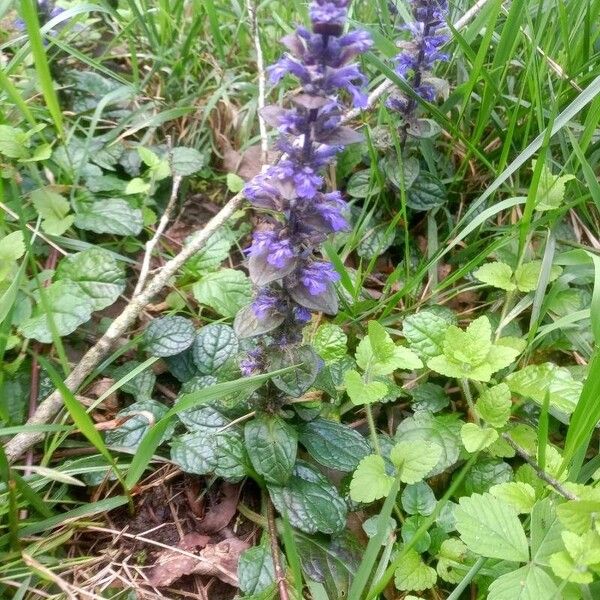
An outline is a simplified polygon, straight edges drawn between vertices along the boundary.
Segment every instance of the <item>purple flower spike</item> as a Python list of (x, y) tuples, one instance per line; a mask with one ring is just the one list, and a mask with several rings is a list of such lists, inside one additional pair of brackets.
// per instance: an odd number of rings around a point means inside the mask
[[(433, 85), (425, 81), (431, 70), (437, 62), (449, 60), (449, 56), (441, 51), (442, 46), (448, 41), (448, 36), (438, 33), (445, 20), (447, 12), (447, 2), (443, 0), (411, 0), (412, 10), (415, 21), (407, 24), (403, 27), (411, 33), (412, 40), (398, 43), (402, 50), (394, 59), (396, 73), (402, 77), (420, 97), (428, 101), (433, 101), (436, 95), (436, 91)], [(401, 97), (397, 92), (385, 102), (388, 107), (401, 113), (406, 121), (410, 121), (417, 107), (414, 100)]]
[[(323, 191), (326, 170), (343, 147), (362, 139), (354, 130), (341, 124), (344, 99), (351, 98), (354, 106), (366, 107), (367, 97), (363, 90), (366, 80), (354, 60), (373, 43), (365, 31), (345, 31), (348, 0), (312, 0), (309, 10), (312, 28), (298, 27), (295, 32), (282, 38), (287, 53), (268, 70), (270, 81), (275, 84), (288, 75), (298, 80), (302, 90), (294, 94), (290, 107), (268, 106), (260, 111), (266, 123), (278, 131), (277, 147), (283, 155), (277, 164), (271, 166), (244, 186), (244, 194), (253, 205), (264, 210), (261, 214), (262, 223), (254, 234), (251, 246), (247, 250), (250, 277), (256, 288), (253, 302), (238, 313), (233, 325), (241, 337), (269, 336), (268, 344), (278, 346), (302, 343), (302, 326), (310, 321), (313, 310), (335, 315), (338, 307), (337, 292), (332, 284), (340, 278), (331, 265), (318, 259), (320, 246), (330, 234), (348, 229), (347, 208), (339, 192)], [(249, 354), (242, 366), (242, 372), (251, 373), (260, 368)]]

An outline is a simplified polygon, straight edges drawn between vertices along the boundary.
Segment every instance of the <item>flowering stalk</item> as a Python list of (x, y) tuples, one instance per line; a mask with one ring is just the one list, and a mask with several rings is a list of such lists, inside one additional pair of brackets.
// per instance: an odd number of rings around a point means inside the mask
[[(365, 107), (367, 99), (361, 88), (366, 81), (353, 59), (371, 45), (370, 36), (362, 30), (343, 34), (348, 0), (313, 0), (310, 8), (311, 30), (301, 27), (281, 41), (289, 51), (268, 70), (271, 83), (277, 83), (288, 73), (299, 81), (302, 90), (292, 97), (292, 108), (267, 106), (261, 113), (266, 122), (279, 131), (277, 146), (284, 154), (281, 160), (250, 181), (244, 188), (245, 197), (263, 213), (263, 219), (254, 234), (252, 244), (247, 250), (250, 277), (256, 287), (254, 301), (236, 316), (235, 327), (240, 338), (268, 334), (272, 342), (280, 346), (298, 343), (301, 339), (301, 328), (311, 319), (311, 310), (335, 315), (338, 305), (334, 283), (340, 278), (330, 263), (318, 258), (319, 247), (330, 234), (346, 229), (348, 225), (345, 217), (346, 205), (338, 191), (324, 192), (323, 172), (345, 145), (359, 141), (361, 137), (351, 129), (341, 125), (342, 106), (339, 94), (345, 92), (349, 94), (355, 107)], [(250, 353), (241, 370), (247, 375), (262, 368), (263, 352), (260, 348)]]
[[(405, 25), (412, 35), (412, 39), (399, 42), (400, 53), (394, 59), (396, 73), (406, 81), (417, 95), (428, 101), (433, 101), (436, 95), (436, 88), (430, 79), (431, 71), (436, 62), (448, 60), (448, 55), (441, 52), (441, 47), (448, 41), (448, 36), (438, 33), (440, 27), (445, 21), (447, 14), (447, 0), (411, 0), (412, 10), (415, 22)], [(417, 105), (413, 97), (409, 98), (397, 91), (387, 101), (388, 107), (399, 112), (408, 126), (414, 117)]]

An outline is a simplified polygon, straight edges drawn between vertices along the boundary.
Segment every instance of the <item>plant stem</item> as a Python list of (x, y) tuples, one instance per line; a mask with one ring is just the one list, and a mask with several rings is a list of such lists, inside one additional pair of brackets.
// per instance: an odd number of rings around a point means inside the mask
[(463, 395), (468, 404), (470, 416), (474, 419), (475, 423), (479, 425), (481, 420), (475, 410), (473, 399), (470, 388), (468, 379), (462, 378), (464, 379), (459, 380), (459, 384), (463, 393)]
[(279, 591), (280, 600), (289, 600), (289, 595), (284, 571), (281, 563), (274, 512), (273, 504), (267, 494), (265, 492), (267, 507), (267, 518), (272, 558), (275, 572), (275, 576)]
[(462, 593), (471, 582), (475, 576), (482, 567), (486, 560), (486, 557), (479, 557), (465, 576), (453, 591), (448, 597), (447, 600), (458, 600)]
[(372, 444), (375, 451), (378, 455), (382, 454), (378, 439), (377, 432), (373, 416), (372, 409), (370, 404), (366, 404), (365, 407), (369, 429), (371, 437)]

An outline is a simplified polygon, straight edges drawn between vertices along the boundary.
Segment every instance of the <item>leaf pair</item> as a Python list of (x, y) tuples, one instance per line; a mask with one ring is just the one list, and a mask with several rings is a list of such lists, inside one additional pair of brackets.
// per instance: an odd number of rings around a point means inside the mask
[(388, 375), (399, 369), (410, 370), (423, 367), (423, 363), (415, 353), (406, 347), (396, 345), (391, 337), (379, 323), (371, 321), (368, 326), (368, 336), (362, 339), (357, 348), (355, 357), (357, 365), (363, 372), (362, 376), (357, 370), (350, 370), (345, 375), (346, 390), (353, 403), (359, 405), (373, 403), (385, 397), (389, 387), (385, 380), (372, 379)]
[(427, 366), (433, 370), (443, 375), (460, 379), (464, 378), (485, 382), (490, 381), (492, 374), (499, 370), (508, 366), (514, 361), (520, 352), (512, 338), (501, 339), (496, 343), (492, 343), (492, 329), (488, 317), (482, 316), (472, 322), (465, 331), (453, 325), (448, 326), (445, 333), (442, 348), (443, 353), (428, 360)]
[[(513, 291), (517, 290), (525, 293), (534, 291), (538, 287), (538, 283), (542, 268), (542, 261), (536, 260), (522, 264), (514, 271), (508, 264), (499, 261), (497, 262), (486, 263), (473, 273), (474, 277), (481, 282), (506, 291)], [(559, 277), (562, 272), (562, 268), (553, 264), (551, 268), (548, 281), (553, 281)]]

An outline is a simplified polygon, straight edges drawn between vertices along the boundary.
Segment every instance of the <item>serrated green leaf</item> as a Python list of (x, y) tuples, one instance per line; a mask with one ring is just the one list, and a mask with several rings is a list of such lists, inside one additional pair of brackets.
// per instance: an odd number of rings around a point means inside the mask
[(466, 573), (468, 566), (465, 564), (469, 555), (467, 547), (461, 540), (454, 538), (450, 538), (442, 542), (438, 556), (438, 562), (436, 566), (436, 570), (439, 576), (445, 581), (452, 583), (458, 583), (462, 580)]
[(319, 463), (330, 468), (345, 472), (353, 471), (362, 459), (370, 452), (370, 446), (363, 436), (355, 430), (343, 424), (324, 419), (316, 419), (301, 426), (299, 433), (299, 440), (313, 458)]
[(521, 568), (502, 575), (490, 583), (488, 600), (538, 600), (557, 597), (558, 589), (550, 576), (541, 568), (533, 564), (529, 564)]
[(506, 483), (497, 484), (491, 487), (489, 491), (492, 495), (510, 505), (519, 513), (530, 513), (535, 503), (535, 489), (529, 484), (522, 482), (504, 482)]
[(0, 125), (0, 153), (9, 158), (13, 158), (17, 159), (26, 157), (28, 153), (27, 148), (28, 140), (28, 136), (23, 130), (6, 125)]
[(237, 482), (244, 478), (247, 474), (247, 467), (249, 460), (242, 437), (236, 432), (229, 430), (214, 434), (214, 454), (216, 465), (214, 469), (214, 474), (227, 480), (233, 482)]
[(214, 472), (217, 466), (217, 462), (215, 454), (215, 444), (212, 436), (205, 431), (193, 431), (193, 432), (175, 437), (171, 440), (171, 460), (185, 472), (194, 474), (203, 475)]
[(100, 248), (91, 248), (64, 258), (59, 264), (56, 273), (57, 280), (69, 280), (75, 283), (91, 300), (93, 304), (93, 310), (101, 310), (113, 304), (125, 289), (125, 275), (124, 270), (111, 253)]
[(38, 213), (42, 218), (42, 229), (47, 233), (53, 235), (62, 235), (73, 224), (75, 217), (68, 214), (71, 208), (69, 202), (61, 195), (47, 188), (42, 188), (31, 192), (31, 198), (32, 202)]
[[(514, 276), (517, 288), (522, 292), (530, 292), (536, 290), (538, 286), (538, 282), (542, 267), (542, 261), (536, 260), (520, 265), (515, 272)], [(562, 268), (556, 265), (552, 265), (549, 276), (549, 281), (553, 281), (559, 277), (562, 272)]]
[(555, 554), (550, 557), (550, 565), (555, 575), (561, 579), (569, 582), (581, 584), (589, 584), (593, 582), (594, 578), (593, 573), (589, 571), (585, 565), (579, 563), (571, 557), (567, 551), (562, 551)]
[(526, 562), (529, 558), (529, 550), (526, 536), (516, 512), (510, 505), (496, 498), (488, 493), (484, 493), (461, 498), (454, 514), (456, 521), (456, 527), (463, 541), (474, 553), (490, 558), (496, 558), (509, 561)]
[(421, 440), (415, 440), (413, 441), (406, 441), (397, 443), (392, 449), (390, 453), (390, 458), (398, 470), (398, 474), (402, 483), (412, 484), (424, 479), (438, 463), (442, 454), (442, 450), (440, 446), (434, 443)]
[(475, 405), (475, 409), (478, 415), (487, 423), (493, 427), (503, 427), (507, 422), (510, 417), (512, 406), (510, 388), (504, 383), (487, 388), (479, 397)]
[(529, 365), (518, 371), (507, 376), (505, 382), (512, 392), (531, 399), (540, 405), (543, 404), (545, 396), (549, 394), (550, 407), (568, 415), (573, 412), (581, 394), (583, 383), (574, 379), (568, 369), (549, 363), (544, 363), (539, 365)]
[(75, 225), (80, 228), (98, 233), (105, 233), (119, 235), (131, 235), (136, 236), (141, 233), (143, 226), (143, 217), (141, 209), (134, 208), (126, 201), (120, 198), (108, 198), (87, 203), (80, 206), (75, 217)]
[(356, 502), (361, 502), (368, 503), (387, 496), (391, 488), (394, 481), (393, 477), (387, 474), (384, 459), (379, 455), (372, 454), (367, 456), (361, 460), (353, 475), (350, 485), (350, 497)]
[(561, 534), (563, 528), (557, 517), (556, 510), (553, 499), (549, 498), (545, 498), (536, 503), (531, 512), (531, 523), (530, 527), (531, 537), (531, 553), (532, 561), (539, 565), (547, 566), (551, 555), (561, 550), (563, 548)]
[[(187, 261), (186, 265), (202, 274), (213, 271), (220, 266), (223, 261), (228, 258), (233, 239), (231, 234), (225, 227), (218, 230), (210, 236), (202, 250)], [(189, 243), (192, 236), (186, 239), (185, 244)]]
[(436, 505), (436, 500), (433, 491), (429, 485), (423, 481), (413, 484), (407, 485), (402, 492), (401, 497), (401, 503), (404, 511), (409, 514), (418, 514), (424, 516), (428, 516), (433, 513)]
[(460, 429), (462, 424), (457, 415), (433, 415), (429, 412), (421, 411), (410, 417), (405, 419), (399, 424), (394, 439), (399, 442), (419, 443), (424, 441), (433, 443), (441, 449), (441, 453), (437, 462), (428, 476), (438, 475), (457, 462), (459, 458), (461, 448)]
[(435, 570), (424, 563), (420, 555), (413, 549), (409, 549), (405, 554), (402, 561), (396, 570), (394, 576), (394, 580), (396, 588), (402, 591), (422, 591), (433, 587), (437, 580), (437, 574)]
[(303, 346), (294, 346), (278, 349), (272, 352), (270, 357), (269, 364), (271, 370), (277, 370), (294, 365), (299, 365), (294, 369), (287, 373), (273, 377), (273, 382), (280, 390), (293, 397), (299, 397), (307, 391), (315, 382), (319, 369), (319, 360), (315, 352), (311, 346), (305, 345)]
[(512, 269), (508, 264), (501, 262), (492, 262), (483, 265), (473, 273), (474, 277), (481, 282), (506, 291), (512, 291), (516, 289), (516, 285), (512, 280), (513, 273)]
[(498, 439), (498, 434), (496, 430), (491, 428), (481, 427), (473, 423), (465, 423), (461, 429), (461, 439), (466, 450), (470, 453), (474, 453), (489, 447), (491, 445)]
[(250, 302), (252, 295), (252, 286), (250, 280), (242, 271), (231, 269), (224, 269), (220, 271), (206, 274), (193, 287), (194, 296), (199, 303), (210, 307), (219, 314), (228, 317), (234, 317), (238, 311)]
[(520, 352), (515, 348), (498, 344), (492, 344), (491, 337), (491, 325), (487, 317), (482, 316), (472, 322), (465, 331), (451, 325), (446, 330), (443, 343), (443, 354), (429, 359), (427, 364), (429, 368), (443, 375), (456, 378), (466, 378), (478, 381), (489, 381), (493, 373), (507, 366), (513, 362)]
[(0, 239), (0, 283), (12, 272), (16, 265), (17, 260), (22, 257), (26, 250), (24, 242), (23, 233), (20, 231), (15, 231)]
[(424, 358), (430, 358), (438, 355), (443, 352), (442, 346), (447, 328), (454, 322), (454, 316), (448, 312), (437, 312), (425, 310), (405, 318), (403, 325), (403, 332), (404, 336), (408, 341), (411, 348)]
[[(59, 336), (64, 336), (70, 334), (80, 325), (90, 320), (93, 309), (93, 301), (88, 295), (83, 293), (78, 285), (68, 280), (53, 282), (44, 292), (46, 304)], [(38, 302), (33, 316), (22, 322), (19, 329), (25, 337), (35, 339), (43, 343), (52, 343), (52, 335), (44, 305), (39, 299), (39, 291), (35, 295)]]
[(181, 353), (191, 346), (195, 339), (195, 332), (193, 324), (190, 320), (180, 316), (168, 316), (153, 320), (145, 330), (143, 338), (144, 344), (147, 352), (153, 356), (162, 357), (172, 356)]
[(202, 169), (206, 162), (205, 155), (193, 148), (183, 147), (174, 147), (170, 152), (169, 161), (171, 165), (174, 175), (187, 176), (192, 174)]
[(319, 326), (313, 339), (313, 347), (322, 359), (328, 362), (338, 360), (342, 358), (346, 355), (347, 337), (343, 330), (338, 326), (330, 323), (326, 323)]
[(237, 338), (232, 328), (227, 325), (221, 324), (210, 324), (200, 329), (193, 343), (192, 354), (194, 362), (199, 371), (204, 374), (211, 374), (217, 370), (230, 360), (237, 354), (239, 347)]
[(447, 194), (443, 184), (439, 179), (430, 173), (422, 170), (408, 191), (407, 196), (407, 206), (414, 210), (425, 211), (442, 206), (447, 200)]
[(267, 483), (279, 485), (285, 485), (291, 475), (296, 458), (298, 438), (296, 431), (293, 427), (281, 418), (275, 415), (260, 414), (245, 424), (244, 431), (245, 445), (252, 465), (257, 473), (262, 476)]
[(354, 370), (348, 370), (344, 376), (344, 382), (348, 396), (355, 405), (371, 404), (383, 398), (386, 394), (388, 389), (386, 384), (379, 381), (375, 381), (365, 382), (360, 374)]
[[(564, 199), (566, 183), (576, 177), (572, 174), (567, 174), (559, 176), (553, 175), (548, 165), (543, 165), (536, 192), (535, 208), (539, 211), (546, 211), (558, 209), (562, 204)], [(532, 161), (534, 170), (537, 161)]]
[[(106, 432), (105, 440), (107, 445), (131, 450), (135, 450), (139, 445), (151, 426), (165, 415), (168, 409), (165, 405), (150, 399), (137, 402), (118, 412), (117, 418), (131, 416), (124, 424), (116, 428)], [(165, 432), (162, 439), (164, 443), (172, 434), (174, 430), (174, 425), (171, 425)]]
[(409, 392), (413, 400), (412, 407), (415, 412), (420, 411), (428, 411), (432, 413), (439, 412), (449, 404), (449, 397), (441, 386), (430, 382), (426, 382), (411, 389)]
[(285, 486), (267, 486), (273, 503), (278, 511), (289, 519), (291, 525), (307, 533), (335, 533), (340, 531), (345, 527), (347, 511), (346, 505), (334, 486), (322, 475), (308, 465), (299, 461), (295, 465), (293, 474)]
[(238, 566), (238, 573), (239, 589), (245, 594), (257, 594), (262, 592), (269, 588), (275, 580), (275, 573), (273, 559), (268, 538), (265, 538), (259, 545), (249, 549), (242, 553), (239, 559)]

